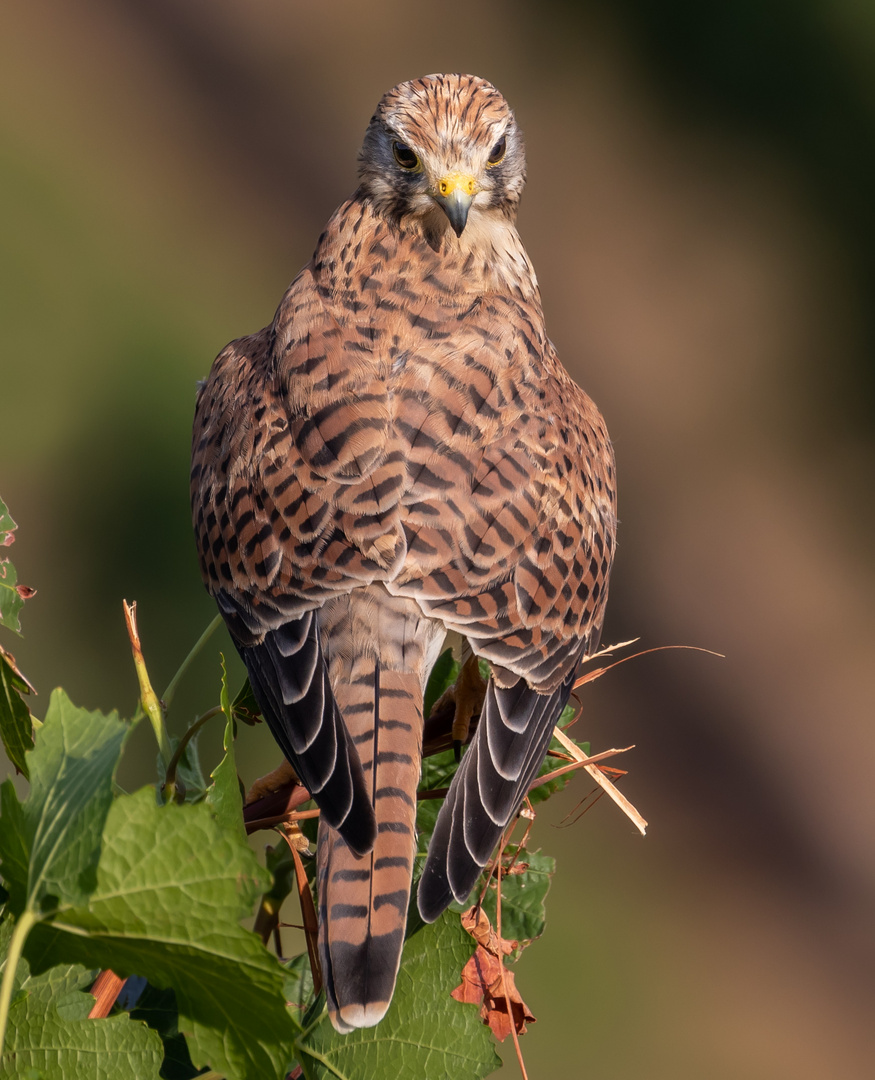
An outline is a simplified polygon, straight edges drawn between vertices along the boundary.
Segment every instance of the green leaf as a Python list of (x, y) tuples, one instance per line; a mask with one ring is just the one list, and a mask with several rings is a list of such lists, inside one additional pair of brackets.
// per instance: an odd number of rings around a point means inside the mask
[(406, 941), (395, 994), (387, 1015), (376, 1028), (358, 1029), (347, 1035), (339, 1035), (331, 1026), (326, 1014), (298, 1043), (298, 1058), (308, 1080), (372, 1080), (385, 1077), (394, 1080), (421, 1080), (434, 1077), (455, 1077), (471, 1080), (486, 1076), (500, 1066), (489, 1029), (482, 1024), (477, 1006), (455, 1002), (450, 993), (461, 981), (461, 971), (475, 949), (473, 939), (463, 930), (457, 917), (445, 916), (432, 925), (424, 927)]
[(14, 658), (0, 646), (0, 735), (7, 755), (18, 771), (27, 777), (28, 772), (25, 754), (33, 748), (33, 725), (30, 712), (20, 695), (33, 693), (33, 688), (16, 667)]
[(313, 993), (314, 987), (308, 954), (304, 953), (295, 957), (284, 965), (286, 973), (286, 980), (284, 986), (284, 996), (294, 1014), (299, 1020), (303, 1020), (303, 1016), (313, 1001)]
[[(502, 915), (501, 936), (507, 940), (518, 940), (523, 947), (543, 933), (546, 921), (545, 900), (555, 869), (555, 859), (539, 851), (529, 852), (524, 850), (520, 855), (517, 866), (527, 867), (523, 872), (502, 876)], [(483, 906), (493, 925), (497, 929), (496, 907), (497, 889), (491, 883), (485, 895)]]
[(164, 1046), (164, 1060), (161, 1072), (162, 1080), (192, 1080), (199, 1072), (192, 1063), (185, 1037), (178, 1030), (178, 1013), (174, 990), (162, 990), (147, 984), (130, 1014), (132, 1019), (145, 1021), (149, 1027), (158, 1033)]
[[(423, 759), (421, 776), (418, 790), (421, 792), (432, 791), (448, 788), (458, 767), (453, 751), (449, 750)], [(424, 857), (444, 798), (422, 799), (417, 804), (417, 857)]]
[(213, 784), (207, 793), (206, 801), (212, 808), (219, 822), (224, 828), (235, 831), (245, 843), (246, 836), (242, 813), (243, 807), (243, 798), (237, 773), (234, 748), (234, 721), (227, 688), (227, 676), (223, 655), (221, 661), (222, 675), (220, 697), (220, 702), (226, 721), (223, 743), (226, 755), (212, 773)]
[(125, 1013), (108, 1019), (88, 1020), (95, 999), (83, 990), (93, 982), (94, 973), (79, 965), (56, 965), (39, 975), (30, 974), (27, 961), (19, 962), (17, 993), (10, 1010), (4, 1053), (0, 1062), (0, 1075), (25, 1080), (35, 1076), (70, 1080), (159, 1080), (163, 1051), (160, 1038), (143, 1024), (131, 1020)]
[(103, 827), (112, 799), (112, 779), (128, 729), (114, 712), (109, 715), (76, 707), (61, 689), (52, 694), (44, 723), (36, 734), (34, 749), (28, 757), (32, 789), (23, 805), (26, 840), (30, 856), (28, 880), (28, 906), (33, 909), (53, 896), (60, 903), (80, 904), (94, 888)]
[(252, 726), (260, 722), (261, 708), (256, 700), (248, 678), (244, 682), (234, 699), (231, 706), (235, 719)]
[(9, 543), (7, 536), (16, 530), (17, 526), (9, 514), (8, 510), (2, 498), (0, 498), (0, 545)]
[[(88, 1020), (95, 998), (83, 991), (93, 983), (96, 973), (77, 964), (59, 964), (38, 975), (33, 975), (26, 960), (22, 959), (18, 965), (4, 1053), (0, 1063), (0, 1072), (3, 1076), (27, 1078), (33, 1076), (56, 1077), (73, 1080), (94, 1077), (158, 1077), (162, 1054), (160, 1043), (139, 1024), (132, 1023), (127, 1017), (117, 1017), (112, 1020)], [(13, 929), (8, 921), (0, 927), (0, 956), (6, 957)]]
[[(5, 918), (0, 923), (0, 978), (4, 974), (8, 959), (8, 955), (16, 920)], [(13, 980), (11, 998), (12, 1002), (16, 1001), (20, 991), (21, 983), (29, 974), (29, 968), (26, 962), (22, 959), (18, 964)]]
[[(28, 587), (18, 585), (15, 567), (8, 559), (0, 558), (0, 624), (20, 634), (21, 630), (18, 614), (26, 599), (33, 595), (34, 591)], [(0, 498), (0, 548), (9, 547), (15, 539), (14, 534), (17, 526), (9, 514), (5, 504)]]
[[(27, 960), (22, 959), (18, 965), (15, 987), (15, 1000), (22, 1000), (25, 995), (31, 995), (35, 1002), (52, 1003), (57, 1007), (62, 1019), (74, 1020), (87, 1018), (94, 1004), (94, 998), (81, 992), (92, 985), (97, 973), (78, 964), (56, 965), (40, 976), (31, 975)], [(11, 927), (5, 924), (0, 934), (0, 952), (5, 957), (11, 936)]]
[(9, 895), (9, 910), (17, 916), (26, 909), (27, 891), (29, 856), (23, 809), (18, 800), (12, 780), (8, 778), (0, 787), (0, 873), (6, 883)]
[[(45, 720), (36, 734), (34, 750), (27, 755), (32, 789), (21, 807), (13, 807), (14, 793), (3, 792), (3, 872), (17, 897), (13, 910), (20, 914), (22, 898), (19, 875), (21, 857), (28, 859), (23, 901), (30, 910), (50, 910), (56, 903), (81, 904), (94, 887), (103, 828), (112, 798), (112, 778), (127, 730), (115, 713), (108, 715), (77, 708), (61, 690), (53, 692)], [(12, 838), (6, 838), (8, 813)]]
[(207, 1065), (229, 1078), (281, 1078), (293, 1056), (293, 1040), (297, 1027), (285, 1008), (283, 994), (284, 971), (253, 933), (239, 926), (239, 919), (251, 913), (254, 899), (269, 886), (269, 880), (237, 830), (222, 830), (210, 807), (202, 803), (158, 806), (152, 787), (115, 800), (106, 822), (96, 886), (87, 904), (59, 910), (51, 922), (35, 926), (24, 950), (35, 971), (62, 960), (112, 968), (119, 976), (142, 975), (155, 987), (175, 989), (180, 1028), (186, 1033), (192, 1060), (198, 1068)]
[(434, 704), (442, 695), (457, 679), (460, 668), (459, 663), (454, 660), (452, 649), (448, 648), (439, 656), (432, 669), (425, 690), (423, 712), (424, 717), (428, 718)]

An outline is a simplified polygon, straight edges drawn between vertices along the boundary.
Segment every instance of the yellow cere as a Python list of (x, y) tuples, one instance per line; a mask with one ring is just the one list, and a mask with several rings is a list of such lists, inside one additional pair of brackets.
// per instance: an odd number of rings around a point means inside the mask
[(437, 185), (438, 192), (442, 196), (448, 196), (458, 188), (466, 194), (472, 197), (476, 194), (479, 189), (476, 179), (472, 176), (456, 172), (447, 175), (440, 180)]

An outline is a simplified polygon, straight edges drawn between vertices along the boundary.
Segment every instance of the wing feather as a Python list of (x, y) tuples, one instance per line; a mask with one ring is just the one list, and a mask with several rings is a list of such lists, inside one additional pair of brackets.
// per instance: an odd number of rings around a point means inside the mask
[(418, 890), (418, 909), (424, 921), (433, 922), (453, 900), (465, 902), (503, 833), (520, 806), (543, 761), (555, 725), (569, 697), (573, 683), (573, 672), (553, 693), (538, 694), (521, 679), (506, 689), (490, 680), (477, 732), (455, 775), (437, 819)]
[(350, 738), (332, 692), (320, 642), (317, 613), (309, 612), (300, 619), (266, 633), (260, 643), (240, 648), (252, 687), (272, 734), (304, 785), (319, 805), (326, 822), (335, 828), (357, 854), (362, 855), (371, 850), (376, 839), (377, 827), (370, 795), (367, 789), (357, 749)]

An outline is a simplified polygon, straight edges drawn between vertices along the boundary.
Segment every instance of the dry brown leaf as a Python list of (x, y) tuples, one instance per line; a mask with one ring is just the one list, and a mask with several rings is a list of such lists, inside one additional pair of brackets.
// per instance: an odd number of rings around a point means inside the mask
[(515, 941), (508, 941), (499, 937), (482, 908), (473, 907), (461, 915), (462, 924), (478, 943), (475, 952), (461, 972), (462, 983), (450, 994), (457, 1001), (479, 1005), (482, 1021), (489, 1026), (499, 1041), (504, 1041), (514, 1028), (519, 1035), (527, 1032), (527, 1024), (536, 1020), (516, 989), (514, 975), (504, 967), (502, 958), (515, 950), (519, 944)]
[(507, 941), (499, 938), (484, 910), (476, 905), (461, 914), (461, 922), (463, 927), (478, 943), (494, 955), (508, 955), (518, 947), (518, 941)]

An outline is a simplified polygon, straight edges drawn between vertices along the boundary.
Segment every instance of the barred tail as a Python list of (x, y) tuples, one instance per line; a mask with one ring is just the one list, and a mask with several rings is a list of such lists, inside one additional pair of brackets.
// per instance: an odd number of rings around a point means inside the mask
[(422, 724), (422, 684), (420, 672), (388, 670), (373, 656), (359, 656), (354, 662), (349, 682), (334, 685), (336, 697), (350, 735), (358, 752), (377, 821), (377, 839), (371, 852), (358, 857), (341, 835), (324, 820), (320, 821), (318, 847), (319, 945), (330, 1018), (338, 1032), (374, 1025), (382, 1019), (391, 1002), (403, 945), (415, 850), (416, 791), (420, 772)]

